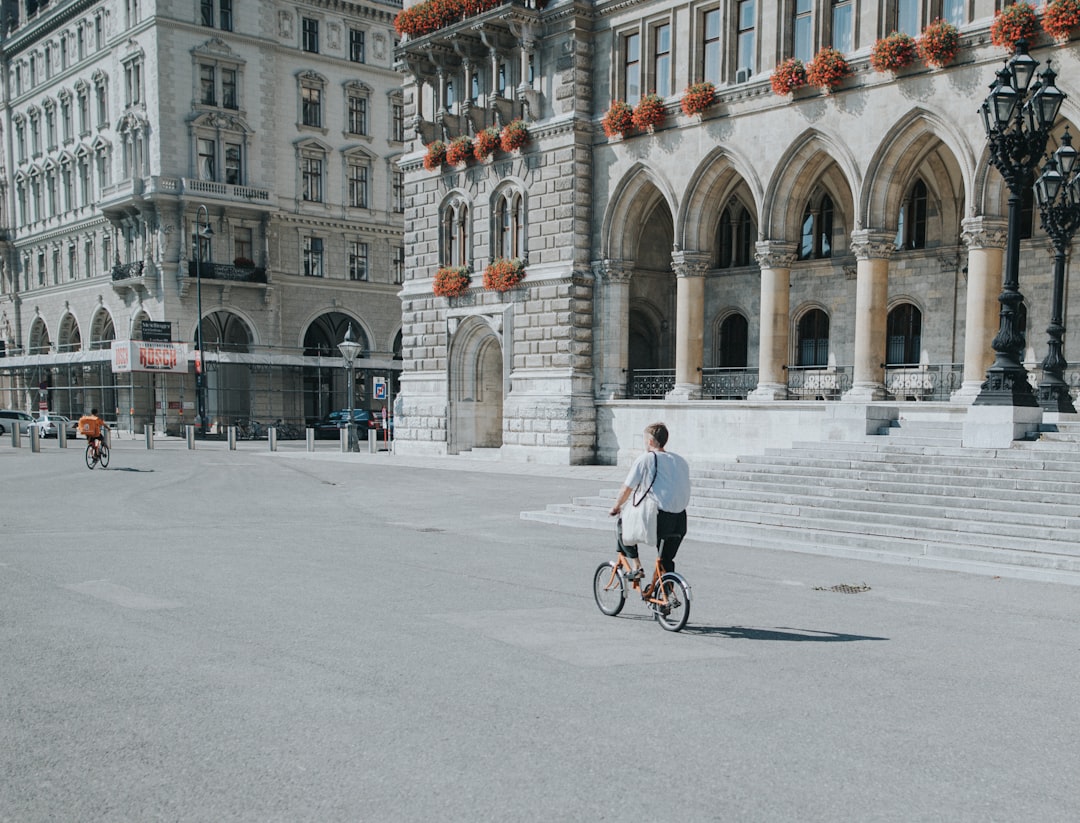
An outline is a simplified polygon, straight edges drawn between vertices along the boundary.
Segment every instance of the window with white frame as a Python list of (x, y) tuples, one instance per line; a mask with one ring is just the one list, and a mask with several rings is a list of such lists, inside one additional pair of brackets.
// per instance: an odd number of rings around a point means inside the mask
[(95, 49), (100, 52), (104, 47), (104, 26), (102, 13), (100, 13), (95, 16), (93, 21)]
[(231, 141), (226, 138), (224, 142), (224, 182), (231, 185), (244, 185), (243, 145), (239, 142)]
[(941, 0), (939, 16), (948, 22), (958, 27), (964, 25), (967, 21), (967, 0)]
[(494, 241), (493, 256), (507, 258), (524, 258), (524, 213), (523, 196), (519, 190), (507, 188), (498, 194), (495, 202), (493, 235)]
[(79, 117), (79, 129), (80, 135), (88, 135), (91, 129), (89, 98), (89, 87), (85, 84), (80, 82), (76, 87), (77, 98)]
[(126, 28), (130, 28), (138, 24), (141, 18), (141, 14), (139, 4), (139, 0), (126, 0), (125, 5)]
[(46, 44), (44, 47), (44, 72), (46, 80), (51, 79), (52, 73), (53, 50), (51, 44)]
[(325, 156), (321, 151), (307, 149), (302, 152), (300, 160), (301, 172), (301, 197), (302, 201), (319, 203), (323, 202), (323, 177)]
[(95, 151), (95, 159), (97, 171), (97, 176), (98, 190), (103, 191), (111, 185), (111, 151), (107, 144), (102, 143)]
[(832, 46), (843, 53), (847, 53), (853, 50), (854, 38), (854, 19), (853, 0), (831, 0), (831, 40)]
[(391, 174), (392, 184), (392, 203), (391, 208), (394, 213), (403, 213), (405, 209), (405, 193), (404, 172), (394, 169)]
[(302, 48), (304, 52), (319, 53), (319, 21), (313, 18), (303, 17), (301, 22), (302, 34)]
[(60, 101), (60, 114), (62, 137), (63, 143), (70, 143), (74, 138), (74, 134), (72, 110), (72, 99), (70, 93), (66, 92), (61, 92)]
[(217, 180), (217, 147), (215, 138), (197, 138), (198, 177), (202, 180), (213, 181)]
[(32, 169), (30, 177), (30, 186), (32, 206), (32, 212), (33, 220), (37, 221), (43, 218), (42, 188), (41, 172), (37, 169)]
[(395, 142), (404, 142), (405, 136), (405, 128), (404, 105), (400, 97), (394, 96), (391, 100), (390, 104), (391, 108), (391, 140)]
[(349, 49), (350, 61), (358, 63), (362, 63), (366, 62), (365, 38), (365, 31), (360, 29), (350, 28), (349, 33)]
[(46, 198), (48, 211), (48, 214), (53, 215), (57, 214), (60, 210), (59, 205), (58, 188), (58, 178), (56, 166), (50, 163), (46, 168), (45, 175)]
[(238, 226), (234, 228), (233, 240), (234, 250), (234, 264), (240, 265), (249, 264), (254, 262), (253, 240), (253, 231), (251, 227)]
[(57, 146), (56, 114), (55, 103), (49, 100), (44, 103), (45, 131), (45, 144), (48, 150), (54, 150)]
[(348, 133), (354, 135), (368, 135), (368, 117), (369, 97), (367, 93), (354, 86), (347, 91), (347, 123)]
[(920, 0), (894, 0), (894, 12), (891, 30), (907, 34), (913, 37), (917, 37), (922, 29), (920, 16), (921, 8)]
[(29, 114), (29, 123), (31, 150), (31, 155), (35, 157), (41, 155), (40, 126), (40, 112), (36, 109), (32, 109)]
[(142, 101), (142, 58), (140, 56), (127, 60), (124, 64), (125, 88), (125, 105), (129, 107), (139, 105)]
[(347, 187), (348, 205), (352, 208), (369, 208), (369, 164), (366, 158), (350, 157), (347, 162)]
[(61, 34), (59, 40), (59, 54), (61, 71), (66, 70), (68, 66), (69, 58), (69, 50), (70, 46), (68, 34)]
[(739, 0), (736, 6), (736, 69), (745, 71), (749, 75), (755, 74), (756, 69), (755, 49), (756, 33), (756, 0)]
[(240, 109), (241, 67), (239, 63), (220, 59), (215, 56), (199, 54), (196, 71), (197, 85), (196, 95), (200, 105), (235, 110)]
[(224, 31), (233, 31), (232, 0), (200, 0), (200, 22), (202, 26), (212, 28), (216, 26)]
[(67, 247), (67, 260), (68, 276), (70, 280), (77, 280), (79, 276), (77, 249), (75, 243), (69, 243)]
[(29, 67), (30, 89), (36, 87), (38, 80), (37, 61), (37, 57), (34, 53), (29, 56)]
[(392, 259), (392, 275), (394, 284), (401, 284), (404, 282), (405, 260), (405, 251), (404, 246), (395, 246)]
[(82, 25), (76, 27), (76, 49), (77, 59), (81, 61), (86, 57), (86, 42), (85, 31)]
[(322, 238), (306, 235), (303, 239), (303, 275), (311, 277), (324, 277), (324, 250)]
[(20, 114), (13, 121), (16, 149), (16, 160), (21, 163), (26, 162), (27, 158), (26, 123)]
[(91, 181), (90, 156), (84, 149), (76, 158), (79, 177), (79, 206), (86, 207), (92, 199)]
[(300, 107), (300, 122), (302, 126), (321, 129), (323, 125), (323, 94), (326, 84), (325, 78), (313, 72), (304, 72), (298, 76)]
[(75, 205), (74, 192), (74, 179), (72, 167), (72, 162), (70, 156), (66, 156), (61, 159), (60, 167), (61, 175), (61, 188), (63, 196), (62, 204), (64, 211), (69, 211), (73, 209)]
[(223, 108), (235, 110), (239, 108), (238, 81), (238, 71), (234, 68), (222, 67), (221, 72), (221, 104)]
[(89, 277), (94, 270), (94, 257), (95, 253), (94, 246), (94, 240), (92, 236), (89, 236), (84, 239), (83, 246), (83, 269)]
[(217, 99), (216, 66), (207, 64), (200, 64), (198, 72), (199, 80), (199, 100), (200, 104), (208, 106), (215, 106)]
[(100, 129), (107, 127), (108, 123), (107, 88), (107, 80), (103, 74), (99, 73), (94, 77), (97, 127)]
[(813, 0), (794, 0), (793, 9), (792, 32), (792, 56), (805, 64), (811, 60), (814, 54), (813, 43)]
[(367, 243), (355, 241), (349, 243), (349, 259), (348, 263), (349, 279), (355, 281), (365, 281), (369, 280), (368, 267), (369, 248)]
[(468, 238), (469, 230), (469, 206), (462, 198), (454, 198), (444, 205), (441, 220), (441, 237), (442, 243), (441, 258), (445, 266), (468, 266), (470, 258)]
[(654, 90), (660, 97), (668, 97), (672, 92), (672, 49), (671, 26), (668, 22), (657, 26), (652, 29), (653, 51), (653, 73), (655, 86)]
[(22, 176), (16, 178), (15, 184), (16, 194), (16, 201), (18, 217), (20, 223), (25, 224), (29, 222), (28, 203), (26, 181)]
[(716, 84), (720, 83), (721, 71), (721, 40), (720, 9), (714, 8), (703, 12), (701, 20), (702, 39), (701, 43), (702, 53), (702, 80)]
[(623, 36), (622, 41), (623, 61), (623, 75), (624, 97), (626, 102), (631, 105), (636, 105), (641, 99), (641, 42), (640, 33), (633, 32)]

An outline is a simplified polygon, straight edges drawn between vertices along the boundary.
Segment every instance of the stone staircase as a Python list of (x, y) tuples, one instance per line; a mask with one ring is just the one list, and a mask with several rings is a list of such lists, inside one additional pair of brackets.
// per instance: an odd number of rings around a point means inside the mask
[[(794, 551), (1080, 585), (1080, 424), (1057, 424), (1008, 449), (961, 449), (962, 422), (919, 421), (897, 423), (860, 442), (809, 442), (720, 465), (694, 468), (689, 537), (701, 541)], [(550, 505), (544, 511), (522, 512), (522, 518), (570, 526), (611, 530), (607, 511), (618, 490), (613, 488), (563, 505)]]

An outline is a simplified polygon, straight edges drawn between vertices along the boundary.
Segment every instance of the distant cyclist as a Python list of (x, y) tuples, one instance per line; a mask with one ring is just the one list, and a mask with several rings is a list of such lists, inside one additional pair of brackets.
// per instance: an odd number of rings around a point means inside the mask
[(78, 430), (94, 447), (94, 452), (95, 456), (100, 455), (101, 445), (103, 441), (102, 430), (110, 428), (99, 415), (98, 410), (94, 407), (89, 415), (83, 415), (78, 422)]

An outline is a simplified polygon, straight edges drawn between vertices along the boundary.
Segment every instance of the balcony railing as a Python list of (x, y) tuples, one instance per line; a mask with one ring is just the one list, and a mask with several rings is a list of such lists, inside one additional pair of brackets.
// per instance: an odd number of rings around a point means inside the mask
[(675, 369), (635, 369), (630, 372), (628, 383), (628, 397), (635, 399), (662, 399), (675, 387)]
[(963, 380), (963, 364), (920, 364), (885, 366), (885, 387), (891, 399), (901, 401), (920, 400), (946, 401), (950, 399), (952, 393), (959, 389)]
[(238, 266), (231, 264), (225, 264), (204, 262), (199, 264), (194, 261), (189, 261), (188, 268), (189, 277), (194, 278), (239, 282), (263, 284), (267, 282), (265, 268), (259, 267)]
[(833, 400), (837, 400), (851, 388), (853, 367), (849, 366), (828, 367), (818, 366), (788, 366), (787, 372), (788, 399)]
[(702, 396), (711, 399), (746, 399), (749, 393), (757, 387), (758, 381), (758, 369), (738, 368), (727, 368), (711, 367), (703, 369), (702, 376)]
[(142, 277), (145, 270), (144, 261), (139, 260), (127, 263), (118, 263), (113, 266), (111, 272), (113, 282), (128, 280), (135, 278)]

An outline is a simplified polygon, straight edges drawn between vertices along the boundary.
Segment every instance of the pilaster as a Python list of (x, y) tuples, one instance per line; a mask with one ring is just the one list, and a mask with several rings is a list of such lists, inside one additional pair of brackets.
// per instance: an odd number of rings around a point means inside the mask
[(979, 216), (963, 219), (962, 224), (962, 238), (968, 249), (967, 282), (967, 296), (965, 310), (965, 332), (964, 365), (962, 385), (950, 398), (955, 402), (973, 403), (979, 393), (987, 371), (994, 359), (992, 340), (997, 330), (999, 305), (996, 296), (1001, 290), (1008, 221), (1000, 217)]
[(676, 355), (674, 388), (665, 397), (670, 400), (700, 399), (701, 395), (703, 358), (704, 314), (704, 279), (711, 259), (708, 253), (676, 250), (672, 256), (672, 268), (676, 275), (677, 298), (676, 319)]
[(850, 402), (864, 402), (886, 399), (883, 365), (886, 351), (888, 279), (889, 259), (895, 251), (895, 234), (873, 229), (852, 231), (851, 246), (857, 261), (856, 279), (855, 340), (852, 387), (842, 398)]
[(757, 242), (755, 256), (760, 268), (760, 320), (761, 324), (759, 344), (758, 385), (749, 397), (755, 400), (785, 400), (787, 396), (787, 383), (784, 371), (789, 355), (790, 299), (790, 269), (797, 257), (795, 244), (771, 240)]

